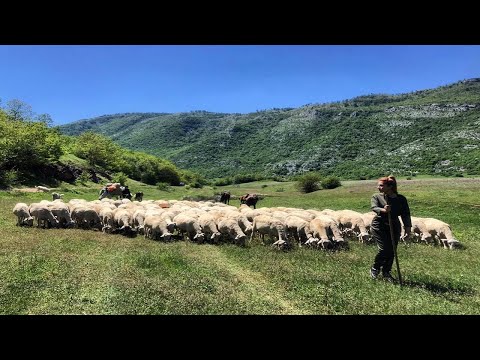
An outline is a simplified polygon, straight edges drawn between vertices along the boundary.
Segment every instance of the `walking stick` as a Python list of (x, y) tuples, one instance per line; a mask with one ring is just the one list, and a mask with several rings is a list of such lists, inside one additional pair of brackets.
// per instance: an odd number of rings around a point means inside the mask
[[(386, 214), (388, 214), (389, 227), (393, 250), (398, 274), (400, 287), (403, 285), (400, 269), (397, 252), (396, 249), (394, 238), (394, 234), (392, 221), (391, 216), (391, 211), (390, 211)], [(388, 199), (388, 195), (386, 194), (385, 195), (385, 199), (388, 206), (389, 204)]]

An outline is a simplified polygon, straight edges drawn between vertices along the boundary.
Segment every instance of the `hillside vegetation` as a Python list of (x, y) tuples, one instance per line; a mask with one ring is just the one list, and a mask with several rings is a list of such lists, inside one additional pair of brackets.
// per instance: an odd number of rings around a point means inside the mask
[[(409, 199), (412, 215), (437, 218), (450, 224), (455, 236), (463, 245), (462, 249), (451, 250), (416, 243), (399, 245), (398, 254), (405, 287), (370, 279), (368, 271), (377, 250), (375, 246), (351, 241), (348, 250), (332, 251), (296, 247), (289, 251), (279, 251), (255, 241), (245, 248), (227, 243), (218, 245), (193, 243), (189, 241), (160, 242), (139, 237), (131, 238), (89, 230), (20, 228), (16, 226), (12, 210), (16, 202), (30, 203), (51, 198), (50, 194), (0, 191), (0, 224), (2, 231), (0, 242), (0, 314), (301, 314), (480, 314), (480, 227), (479, 178), (431, 178), (418, 177), (412, 180), (399, 179), (399, 191)], [(369, 210), (371, 195), (376, 192), (376, 180), (344, 181), (341, 187), (304, 194), (295, 190), (294, 183), (266, 181), (215, 188), (206, 186), (201, 189), (173, 187), (163, 190), (128, 179), (128, 183), (133, 191), (143, 190), (146, 199), (175, 199), (208, 197), (227, 189), (236, 197), (247, 192), (264, 194), (257, 206), (285, 206), (309, 209), (349, 209), (364, 212)], [(59, 190), (65, 194), (65, 202), (74, 198), (97, 199), (99, 186), (90, 182), (82, 185), (61, 184)], [(231, 205), (240, 206), (239, 200), (231, 200)]]
[(172, 114), (158, 113), (135, 113), (108, 115), (64, 125), (59, 128), (64, 134), (77, 135), (89, 130), (105, 135), (123, 147), (138, 151), (143, 151), (170, 160), (178, 167), (192, 170), (211, 178), (256, 173), (265, 176), (284, 176), (314, 171), (347, 179), (375, 178), (390, 173), (397, 175), (430, 174), (455, 175), (480, 173), (480, 79), (470, 79), (434, 89), (396, 95), (366, 95), (339, 102), (324, 104), (310, 104), (299, 108), (273, 109), (246, 114), (228, 114), (199, 111)]
[[(13, 185), (44, 184), (55, 186), (61, 181), (68, 181), (72, 183), (78, 180), (82, 182), (92, 180), (99, 182), (101, 177), (105, 182), (110, 180), (122, 182), (127, 177), (152, 185), (159, 184), (178, 185), (182, 182), (197, 187), (201, 187), (205, 181), (202, 176), (188, 170), (179, 169), (169, 161), (146, 153), (125, 149), (116, 144), (112, 140), (91, 131), (85, 132), (78, 136), (66, 136), (59, 133), (58, 128), (51, 128), (47, 122), (19, 116), (9, 108), (4, 109), (0, 108), (0, 188), (7, 188)], [(19, 101), (15, 101), (19, 108), (27, 106)]]

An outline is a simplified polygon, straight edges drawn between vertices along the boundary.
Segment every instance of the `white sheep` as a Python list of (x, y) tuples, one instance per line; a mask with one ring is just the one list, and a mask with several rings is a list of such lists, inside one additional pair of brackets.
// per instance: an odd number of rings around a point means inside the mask
[(246, 244), (247, 237), (238, 224), (237, 220), (231, 218), (225, 217), (217, 220), (217, 227), (219, 232), (233, 240), (236, 243), (245, 246)]
[(221, 236), (221, 234), (218, 229), (216, 222), (216, 218), (211, 214), (207, 213), (202, 215), (198, 218), (198, 222), (201, 227), (204, 234), (208, 237), (215, 243), (217, 243)]
[(269, 235), (270, 238), (273, 239), (277, 238), (278, 240), (273, 243), (274, 246), (282, 247), (286, 245), (288, 240), (286, 234), (285, 224), (279, 220), (271, 216), (267, 215), (259, 215), (254, 218), (252, 232), (250, 237), (250, 241), (252, 241), (254, 235), (257, 231), (261, 236), (263, 245), (264, 241), (264, 235)]
[(41, 223), (43, 228), (53, 226), (57, 227), (59, 223), (56, 218), (50, 210), (47, 205), (38, 203), (32, 203), (29, 207), (28, 211), (29, 211), (30, 215), (34, 217), (37, 221), (37, 227), (40, 227)]
[(38, 191), (49, 192), (52, 190), (44, 186), (35, 186), (35, 187)]
[(174, 217), (173, 221), (174, 221), (178, 230), (182, 235), (187, 233), (191, 241), (196, 241), (200, 243), (203, 243), (205, 235), (202, 231), (197, 219), (193, 218), (190, 216), (180, 213)]
[(25, 203), (17, 203), (14, 208), (13, 212), (17, 217), (17, 221), (16, 225), (19, 226), (33, 226), (33, 222), (34, 218), (30, 215), (28, 207), (29, 206)]
[(53, 201), (52, 203), (48, 204), (48, 207), (52, 213), (57, 219), (59, 221), (59, 225), (61, 226), (68, 227), (73, 227), (75, 224), (71, 217), (69, 207), (64, 203), (60, 200), (56, 200), (58, 201)]
[(459, 246), (460, 242), (455, 238), (452, 232), (450, 225), (440, 220), (433, 218), (417, 218), (416, 220), (420, 219), (423, 223), (423, 234), (428, 233), (432, 239), (437, 240), (444, 248), (448, 249), (448, 248), (452, 249)]

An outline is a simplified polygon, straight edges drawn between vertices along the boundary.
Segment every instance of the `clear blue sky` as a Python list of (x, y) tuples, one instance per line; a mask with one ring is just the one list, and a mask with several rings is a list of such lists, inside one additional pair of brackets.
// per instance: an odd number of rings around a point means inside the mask
[(36, 114), (49, 113), (56, 125), (103, 115), (130, 112), (163, 112), (172, 113), (199, 110), (230, 113), (247, 113), (269, 108), (299, 107), (309, 103), (323, 103), (348, 99), (361, 95), (382, 93), (395, 94), (432, 88), (469, 78), (480, 77), (480, 46), (476, 45), (291, 45), (127, 45), (32, 45), (0, 45), (0, 98), (4, 107), (8, 100), (19, 99), (30, 105)]

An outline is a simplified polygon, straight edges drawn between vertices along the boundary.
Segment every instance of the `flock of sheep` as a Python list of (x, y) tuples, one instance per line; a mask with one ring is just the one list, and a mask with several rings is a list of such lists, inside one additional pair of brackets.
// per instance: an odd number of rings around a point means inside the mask
[[(371, 212), (363, 214), (352, 210), (307, 210), (296, 208), (281, 207), (252, 209), (243, 203), (239, 208), (226, 204), (208, 201), (148, 200), (141, 202), (126, 199), (118, 200), (105, 198), (101, 200), (87, 201), (83, 199), (73, 199), (66, 203), (61, 199), (51, 201), (43, 200), (38, 203), (17, 203), (12, 211), (17, 217), (17, 226), (33, 226), (35, 220), (38, 227), (48, 228), (53, 227), (96, 229), (100, 231), (131, 236), (142, 234), (148, 239), (169, 241), (173, 238), (185, 238), (186, 234), (190, 240), (198, 243), (226, 241), (244, 246), (257, 235), (264, 244), (266, 235), (277, 248), (289, 248), (295, 243), (324, 249), (341, 247), (351, 239), (357, 239), (361, 242), (368, 243), (372, 241), (369, 229), (375, 214)], [(448, 224), (436, 219), (412, 217), (412, 235), (410, 240), (438, 244), (451, 249), (459, 245)], [(403, 235), (402, 240), (407, 241)]]

